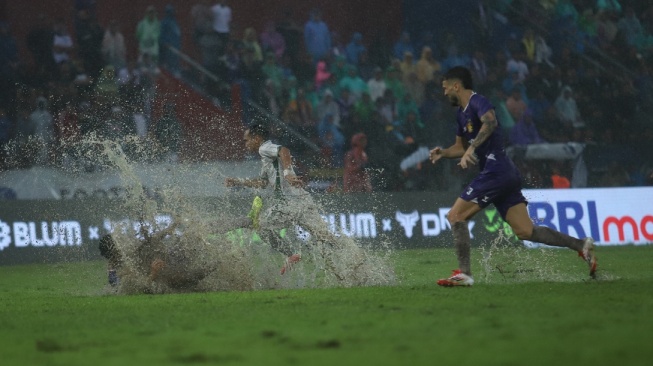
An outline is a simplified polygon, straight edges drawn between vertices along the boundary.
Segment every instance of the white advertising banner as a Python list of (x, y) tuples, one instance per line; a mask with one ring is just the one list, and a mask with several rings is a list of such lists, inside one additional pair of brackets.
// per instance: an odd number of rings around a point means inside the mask
[(653, 187), (634, 187), (630, 188), (559, 189), (533, 190), (524, 190), (524, 195), (529, 201), (528, 209), (530, 217), (539, 225), (547, 226), (576, 237), (593, 237), (599, 245), (642, 244), (653, 243)]

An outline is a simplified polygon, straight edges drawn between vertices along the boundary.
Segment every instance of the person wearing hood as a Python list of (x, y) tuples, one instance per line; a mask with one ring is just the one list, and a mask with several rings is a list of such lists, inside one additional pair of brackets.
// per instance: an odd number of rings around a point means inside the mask
[(416, 62), (416, 73), (419, 80), (425, 85), (429, 82), (434, 80), (435, 72), (441, 71), (441, 65), (438, 61), (434, 59), (432, 51), (429, 47), (423, 47), (420, 59)]
[(136, 33), (136, 38), (138, 42), (139, 56), (140, 57), (147, 52), (155, 61), (158, 61), (159, 55), (159, 38), (161, 30), (161, 25), (157, 16), (157, 12), (155, 7), (151, 5), (147, 7), (145, 17), (138, 23)]
[(172, 47), (178, 50), (181, 48), (181, 31), (176, 18), (176, 12), (174, 6), (169, 3), (165, 8), (165, 16), (161, 22), (159, 39), (160, 55), (161, 64), (173, 72), (179, 72), (179, 56), (167, 47)]
[(353, 34), (350, 42), (347, 45), (345, 51), (347, 61), (351, 64), (358, 66), (361, 54), (366, 51), (366, 47), (362, 43), (362, 34), (358, 32)]
[(336, 81), (339, 81), (347, 75), (349, 66), (346, 60), (346, 57), (342, 55), (337, 55), (333, 63), (331, 63), (330, 70), (331, 74), (335, 77)]
[(583, 128), (585, 125), (581, 118), (580, 113), (575, 100), (570, 86), (564, 86), (554, 104), (558, 116), (563, 123), (574, 128)]
[(385, 80), (386, 89), (391, 90), (395, 98), (402, 98), (406, 92), (404, 85), (400, 77), (400, 70), (393, 66), (389, 66), (386, 71)]
[(320, 11), (316, 9), (311, 12), (310, 20), (304, 25), (304, 40), (306, 49), (312, 57), (314, 66), (320, 59), (327, 57), (331, 49), (331, 34), (327, 25), (322, 19)]
[(338, 85), (340, 89), (348, 88), (352, 94), (356, 96), (357, 99), (361, 99), (362, 93), (368, 92), (368, 87), (366, 82), (361, 79), (355, 66), (350, 65), (348, 69), (348, 74), (344, 78), (340, 80)]
[(371, 178), (365, 168), (368, 163), (368, 157), (365, 150), (367, 146), (367, 136), (363, 133), (357, 133), (351, 137), (351, 148), (346, 154), (344, 160), (343, 189), (344, 192), (371, 192), (372, 190)]
[(320, 89), (326, 81), (330, 78), (332, 74), (328, 72), (327, 65), (325, 61), (319, 61), (317, 64), (316, 68), (315, 81), (314, 79), (316, 89)]

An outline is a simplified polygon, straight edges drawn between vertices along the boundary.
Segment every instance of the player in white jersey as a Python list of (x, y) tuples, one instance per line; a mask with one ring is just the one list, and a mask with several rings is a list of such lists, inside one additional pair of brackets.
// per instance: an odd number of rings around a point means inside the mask
[[(285, 273), (290, 267), (301, 259), (301, 243), (297, 240), (292, 240), (293, 234), (282, 238), (278, 234), (280, 230), (290, 228), (300, 228), (309, 232), (312, 238), (308, 242), (314, 246), (318, 244), (334, 245), (335, 241), (331, 242), (332, 235), (319, 213), (318, 208), (307, 191), (303, 190), (304, 181), (294, 172), (290, 150), (269, 140), (269, 133), (266, 127), (259, 125), (253, 125), (244, 132), (244, 140), (247, 149), (253, 152), (258, 152), (261, 157), (262, 165), (260, 175), (256, 178), (245, 179), (229, 177), (225, 179), (225, 183), (228, 187), (241, 186), (260, 189), (265, 207), (260, 217), (260, 224), (254, 224), (259, 235), (276, 250), (287, 256), (286, 262), (281, 270), (281, 274)], [(326, 240), (330, 243), (320, 243)]]

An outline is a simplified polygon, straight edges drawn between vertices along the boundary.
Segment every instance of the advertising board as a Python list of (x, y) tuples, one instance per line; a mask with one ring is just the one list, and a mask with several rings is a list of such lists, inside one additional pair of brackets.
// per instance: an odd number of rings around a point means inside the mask
[[(137, 226), (139, 221), (126, 217), (117, 200), (23, 200), (3, 202), (0, 208), (0, 264), (32, 263), (100, 259), (97, 243), (100, 237), (113, 229), (115, 222)], [(451, 247), (452, 236), (446, 216), (457, 195), (451, 193), (407, 192), (401, 193), (348, 194), (331, 194), (314, 196), (323, 208), (322, 217), (334, 234), (355, 237), (363, 245), (385, 245), (395, 248)], [(630, 188), (548, 190), (525, 190), (524, 194), (529, 201), (528, 213), (537, 225), (544, 225), (576, 237), (592, 236), (599, 245), (649, 244), (653, 242), (653, 187), (636, 187)], [(491, 205), (468, 222), (473, 245), (477, 246), (492, 240), (501, 232), (514, 244), (521, 244)], [(249, 205), (249, 197), (241, 195), (229, 198), (229, 207), (242, 207), (245, 214)], [(165, 225), (170, 222), (170, 216), (160, 215), (156, 220)], [(224, 204), (224, 198), (213, 198), (216, 207)], [(202, 198), (203, 203), (210, 202), (212, 198)], [(526, 242), (528, 246), (538, 245)]]

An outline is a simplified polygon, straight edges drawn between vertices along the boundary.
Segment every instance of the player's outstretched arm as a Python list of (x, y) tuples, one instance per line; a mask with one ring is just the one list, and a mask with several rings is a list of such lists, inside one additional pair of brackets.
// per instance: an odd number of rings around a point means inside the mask
[(444, 158), (457, 158), (462, 157), (465, 151), (465, 148), (463, 140), (461, 136), (456, 136), (456, 140), (454, 144), (447, 148), (436, 147), (430, 151), (430, 158), (431, 162), (435, 164), (439, 159)]
[(292, 157), (289, 149), (285, 147), (281, 147), (279, 151), (279, 159), (281, 163), (283, 178), (291, 185), (297, 187), (303, 187), (304, 183), (301, 178), (295, 174), (292, 168)]

